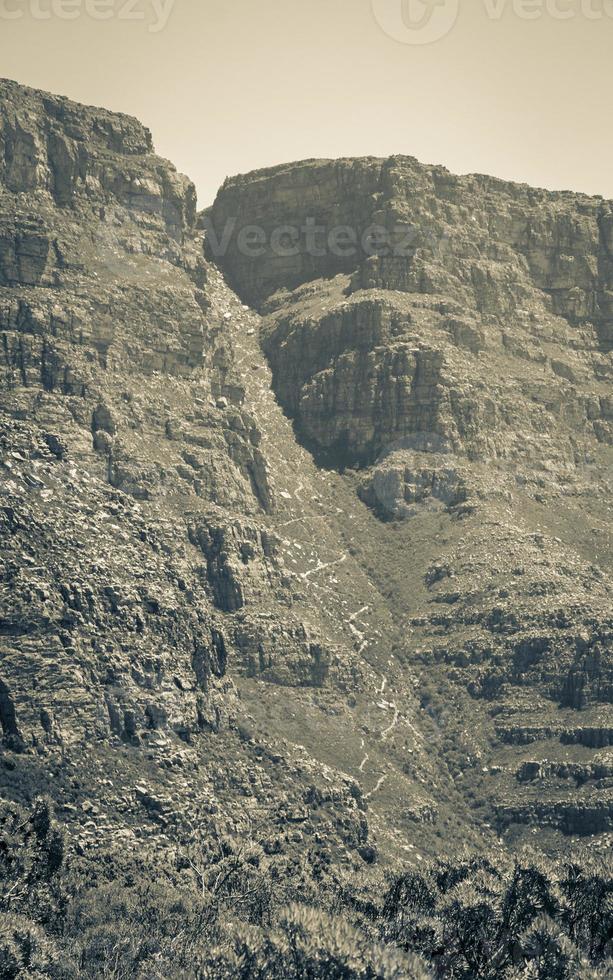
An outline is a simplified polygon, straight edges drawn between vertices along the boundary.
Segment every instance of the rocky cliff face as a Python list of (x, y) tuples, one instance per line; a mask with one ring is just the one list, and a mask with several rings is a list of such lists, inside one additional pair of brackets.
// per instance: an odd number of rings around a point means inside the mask
[[(273, 386), (300, 439), (322, 465), (346, 473), (346, 482), (379, 520), (361, 519), (361, 559), (384, 594), (401, 632), (402, 655), (425, 684), (422, 706), (443, 726), (459, 785), (470, 775), (472, 793), (491, 801), (502, 825), (542, 824), (571, 834), (610, 831), (610, 781), (605, 777), (575, 793), (564, 766), (607, 764), (611, 717), (611, 476), (613, 472), (610, 202), (569, 193), (550, 193), (479, 176), (456, 177), (439, 167), (424, 167), (411, 158), (300, 163), (227, 181), (207, 218), (216, 242), (226, 230), (224, 266), (240, 294), (257, 303), (263, 315), (261, 342), (273, 372)], [(529, 758), (543, 776), (540, 784), (515, 778)], [(244, 229), (259, 228), (260, 255), (252, 259)], [(305, 232), (317, 225), (317, 241)]]
[[(479, 840), (491, 833), (475, 824), (439, 753), (427, 751), (413, 681), (389, 655), (397, 633), (385, 601), (354, 557), (354, 545), (336, 524), (337, 511), (356, 499), (339, 477), (318, 469), (298, 443), (272, 392), (270, 371), (259, 345), (260, 319), (229, 289), (217, 268), (204, 257), (203, 234), (196, 227), (194, 186), (154, 153), (150, 135), (138, 122), (4, 82), (0, 84), (0, 438), (2, 449), (0, 673), (1, 797), (18, 802), (49, 791), (85, 859), (109, 852), (189, 868), (184, 854), (204, 834), (242, 833), (246, 821), (267, 827), (266, 853), (333, 858), (340, 869), (368, 868), (374, 856), (397, 861), (416, 818), (444, 808), (451, 838)], [(427, 823), (419, 847), (424, 854), (438, 850), (435, 828)]]
[[(575, 323), (595, 322), (603, 348), (611, 348), (612, 239), (613, 219), (610, 202), (577, 194), (548, 192), (483, 176), (456, 177), (442, 167), (423, 166), (411, 157), (392, 157), (385, 161), (372, 158), (291, 164), (227, 180), (219, 192), (209, 220), (224, 251), (227, 271), (253, 303), (259, 303), (280, 288), (291, 290), (308, 281), (345, 272), (353, 273), (352, 291), (378, 287), (412, 293), (443, 294), (491, 316), (517, 311), (518, 301), (539, 298), (545, 308)], [(255, 226), (264, 234), (260, 237), (240, 237)]]
[[(47, 790), (73, 830), (84, 859), (118, 849), (179, 868), (197, 835), (241, 834), (247, 821), (268, 827), (262, 861), (279, 852), (296, 861), (332, 861), (341, 873), (419, 859), (464, 843), (489, 851), (510, 844), (529, 822), (552, 851), (587, 833), (599, 848), (610, 825), (610, 581), (611, 365), (608, 296), (610, 222), (605, 202), (514, 187), (484, 178), (457, 178), (410, 160), (311, 162), (228, 181), (210, 213), (197, 217), (193, 185), (154, 153), (149, 133), (136, 121), (4, 82), (0, 83), (0, 437), (2, 449), (0, 672), (1, 790), (4, 801), (23, 801)], [(342, 226), (368, 237), (377, 223), (399, 254), (329, 252), (329, 231)], [(237, 236), (249, 224), (277, 244), (255, 259), (237, 244)], [(305, 250), (285, 247), (281, 225), (307, 228)], [(240, 299), (210, 256), (235, 218), (220, 264)]]
[[(345, 455), (348, 465), (372, 463), (383, 450), (406, 439), (418, 445), (426, 437), (473, 455), (520, 457), (532, 448), (535, 459), (543, 460), (542, 436), (555, 444), (560, 463), (570, 459), (569, 438), (611, 443), (610, 366), (610, 207), (607, 202), (578, 195), (538, 191), (483, 177), (455, 178), (442, 168), (426, 168), (409, 158), (300, 164), (231, 180), (220, 191), (210, 218), (219, 242), (226, 233), (224, 265), (242, 294), (262, 304), (267, 315), (264, 340), (280, 399), (313, 446)], [(240, 234), (258, 226), (263, 236), (255, 259)], [(322, 276), (321, 288), (297, 287)], [(339, 248), (339, 230), (345, 230), (345, 244)], [(559, 433), (554, 432), (554, 420), (563, 422)], [(309, 223), (319, 231), (308, 236)]]

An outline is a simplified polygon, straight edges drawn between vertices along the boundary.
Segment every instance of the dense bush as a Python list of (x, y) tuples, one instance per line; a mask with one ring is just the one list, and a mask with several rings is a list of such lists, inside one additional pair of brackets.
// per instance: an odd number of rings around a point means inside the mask
[[(483, 858), (456, 864), (440, 863), (424, 873), (410, 872), (396, 879), (388, 891), (382, 911), (383, 933), (388, 941), (404, 949), (419, 951), (439, 976), (465, 978), (541, 977), (545, 980), (572, 980), (584, 976), (604, 976), (611, 966), (610, 956), (613, 951), (613, 882), (604, 865), (595, 864), (590, 868), (567, 865), (557, 866), (536, 855), (531, 860), (519, 862), (509, 869), (498, 867)], [(591, 974), (591, 967), (599, 964), (602, 972)]]
[(0, 815), (0, 980), (100, 978), (119, 980), (339, 980), (426, 980), (436, 977), (493, 980), (592, 980), (611, 976), (613, 944), (613, 883), (607, 867), (598, 862), (556, 864), (535, 854), (507, 866), (481, 858), (436, 863), (422, 870), (407, 870), (390, 878), (380, 891), (366, 881), (340, 882), (332, 866), (311, 853), (299, 862), (279, 855), (262, 862), (257, 840), (222, 839), (178, 862), (175, 876), (139, 865), (134, 856), (122, 867), (118, 856), (107, 855), (90, 864), (76, 857), (55, 819), (49, 800), (37, 800), (29, 813), (7, 807)]
[(372, 941), (358, 928), (341, 916), (332, 916), (316, 909), (299, 906), (292, 906), (281, 911), (273, 928), (266, 930), (235, 928), (229, 938), (203, 962), (200, 975), (204, 980), (287, 980), (350, 980), (357, 977), (366, 980), (427, 980), (430, 975), (424, 964), (416, 957)]

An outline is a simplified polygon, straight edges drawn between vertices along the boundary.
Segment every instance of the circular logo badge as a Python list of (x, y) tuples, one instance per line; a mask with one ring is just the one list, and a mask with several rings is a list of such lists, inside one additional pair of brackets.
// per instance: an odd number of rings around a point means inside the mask
[(372, 0), (372, 8), (378, 24), (389, 37), (404, 44), (421, 45), (433, 43), (446, 36), (456, 23), (459, 11), (459, 0)]

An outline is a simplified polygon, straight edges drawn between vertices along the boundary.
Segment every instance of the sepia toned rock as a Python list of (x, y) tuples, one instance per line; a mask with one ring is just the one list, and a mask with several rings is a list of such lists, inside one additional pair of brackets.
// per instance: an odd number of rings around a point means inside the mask
[[(150, 133), (136, 120), (3, 81), (0, 85), (0, 814), (48, 794), (71, 834), (83, 874), (118, 861), (126, 880), (155, 865), (211, 898), (199, 860), (263, 870), (276, 888), (284, 873), (303, 874), (301, 895), (345, 895), (358, 870), (365, 894), (353, 904), (380, 917), (382, 874), (463, 852), (512, 862), (526, 843), (555, 859), (580, 852), (606, 856), (612, 828), (613, 542), (613, 213), (610, 202), (580, 194), (547, 192), (482, 176), (459, 177), (409, 158), (305, 161), (226, 180), (211, 209), (198, 215), (194, 185), (155, 153)], [(256, 227), (267, 243), (256, 258), (241, 243), (241, 231)], [(280, 229), (298, 229), (298, 249), (280, 247)], [(233, 227), (225, 249), (217, 248), (229, 221)]]

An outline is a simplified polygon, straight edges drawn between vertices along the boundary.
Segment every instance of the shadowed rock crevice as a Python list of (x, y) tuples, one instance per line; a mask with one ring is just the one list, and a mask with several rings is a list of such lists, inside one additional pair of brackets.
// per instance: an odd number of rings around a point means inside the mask
[(22, 744), (22, 738), (18, 727), (14, 702), (11, 696), (9, 689), (2, 679), (0, 679), (0, 723), (5, 741), (10, 746), (18, 750)]

